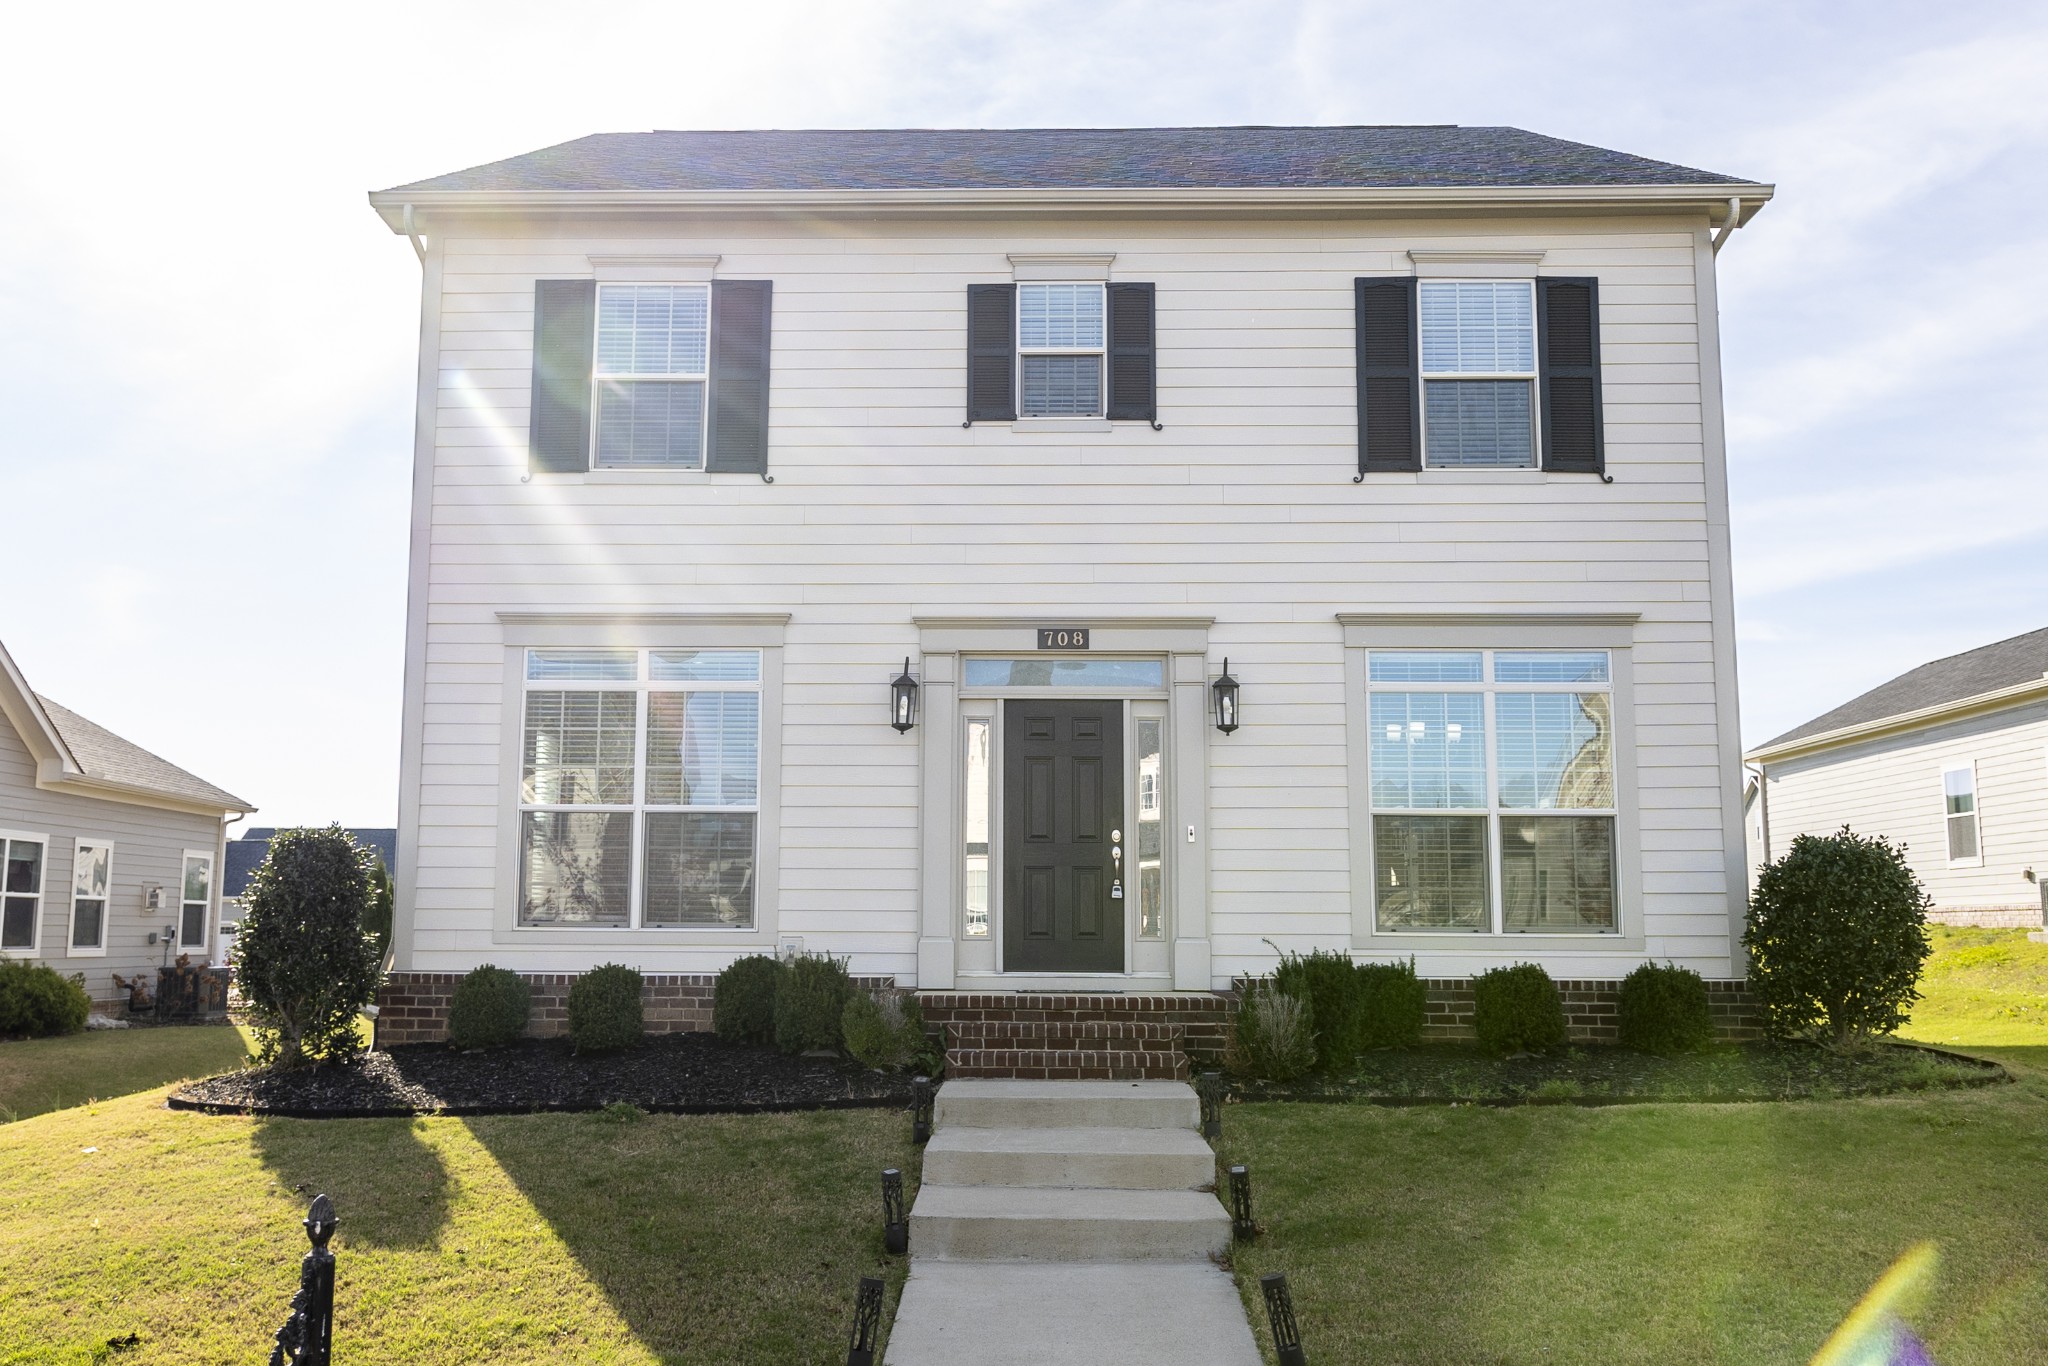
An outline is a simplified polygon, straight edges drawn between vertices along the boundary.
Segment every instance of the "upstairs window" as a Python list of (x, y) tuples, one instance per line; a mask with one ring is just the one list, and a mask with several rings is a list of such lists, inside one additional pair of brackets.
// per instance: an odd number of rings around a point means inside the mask
[(595, 464), (601, 468), (699, 469), (704, 465), (711, 328), (709, 285), (602, 284), (598, 287), (595, 362)]
[(1100, 417), (1103, 413), (1103, 370), (1106, 347), (1105, 290), (1101, 284), (1021, 284), (1017, 286), (1017, 341), (1019, 360), (1019, 412), (1022, 417)]
[(1423, 438), (1425, 467), (1533, 468), (1536, 464), (1536, 402), (1537, 360), (1534, 281), (1423, 281), (1419, 283), (1420, 354), (1424, 404)]
[(1943, 775), (1944, 806), (1948, 859), (1951, 863), (1973, 863), (1981, 858), (1976, 800), (1974, 766), (1950, 769)]

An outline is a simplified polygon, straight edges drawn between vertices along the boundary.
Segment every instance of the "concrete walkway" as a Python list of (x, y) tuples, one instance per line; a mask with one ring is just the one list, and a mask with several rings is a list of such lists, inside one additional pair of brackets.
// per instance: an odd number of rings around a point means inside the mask
[(1084, 1361), (1110, 1366), (1257, 1366), (1259, 1359), (1234, 1282), (1212, 1260), (1229, 1246), (1229, 1217), (1213, 1194), (1199, 1188), (1215, 1181), (1214, 1157), (1198, 1134), (1199, 1102), (1190, 1086), (1176, 1082), (962, 1080), (942, 1086), (910, 1227), (911, 1273), (894, 1320), (884, 1366), (1033, 1366)]

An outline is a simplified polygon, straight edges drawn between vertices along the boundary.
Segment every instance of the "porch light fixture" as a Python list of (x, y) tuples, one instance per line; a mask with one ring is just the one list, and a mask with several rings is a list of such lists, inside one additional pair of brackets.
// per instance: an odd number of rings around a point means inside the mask
[(1226, 656), (1222, 673), (1211, 685), (1214, 701), (1216, 729), (1227, 735), (1239, 728), (1239, 682), (1229, 673), (1229, 662)]
[(901, 1255), (907, 1251), (908, 1241), (907, 1217), (905, 1213), (902, 1176), (900, 1169), (890, 1168), (882, 1172), (882, 1185), (884, 1216), (884, 1250), (891, 1255)]
[(909, 671), (909, 657), (905, 658), (903, 671), (891, 684), (892, 727), (900, 733), (907, 733), (915, 726), (918, 707), (919, 685)]

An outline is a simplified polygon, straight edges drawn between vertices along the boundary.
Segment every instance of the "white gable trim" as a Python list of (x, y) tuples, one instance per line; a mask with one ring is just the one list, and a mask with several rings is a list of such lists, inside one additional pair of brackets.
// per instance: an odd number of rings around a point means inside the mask
[(83, 770), (7, 650), (0, 643), (0, 707), (37, 760), (38, 786), (68, 777), (83, 777)]

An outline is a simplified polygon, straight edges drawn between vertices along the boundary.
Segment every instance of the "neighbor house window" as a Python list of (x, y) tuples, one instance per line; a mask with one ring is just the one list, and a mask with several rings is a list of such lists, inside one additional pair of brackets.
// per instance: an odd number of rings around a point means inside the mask
[(1418, 283), (1424, 462), (1429, 467), (1532, 468), (1536, 465), (1536, 422), (1537, 354), (1535, 330), (1535, 285), (1533, 281), (1424, 280)]
[(1616, 929), (1616, 813), (1611, 666), (1606, 651), (1373, 651), (1368, 654), (1369, 763), (1376, 928), (1381, 932), (1546, 933), (1610, 932)]
[(204, 951), (208, 942), (208, 925), (212, 903), (213, 854), (206, 852), (189, 850), (184, 852), (179, 938), (179, 949)]
[(1948, 858), (1950, 862), (1973, 862), (1981, 857), (1976, 799), (1974, 766), (1947, 770), (1943, 775), (1944, 802)]
[(0, 951), (32, 953), (37, 949), (48, 836), (0, 831), (0, 856), (4, 856), (4, 865), (0, 865)]
[(520, 801), (521, 925), (638, 928), (752, 927), (754, 923), (761, 724), (761, 653), (749, 649), (535, 650), (526, 651)]
[(1098, 417), (1103, 415), (1103, 372), (1105, 349), (1105, 288), (1098, 284), (1021, 284), (1017, 286), (1017, 332), (1019, 359), (1019, 414), (1023, 417)]
[(710, 321), (709, 285), (599, 284), (595, 354), (594, 461), (599, 468), (699, 469), (704, 465)]
[(106, 947), (106, 917), (110, 898), (112, 846), (109, 842), (80, 839), (75, 847), (69, 944), (72, 953), (86, 955), (103, 953)]

